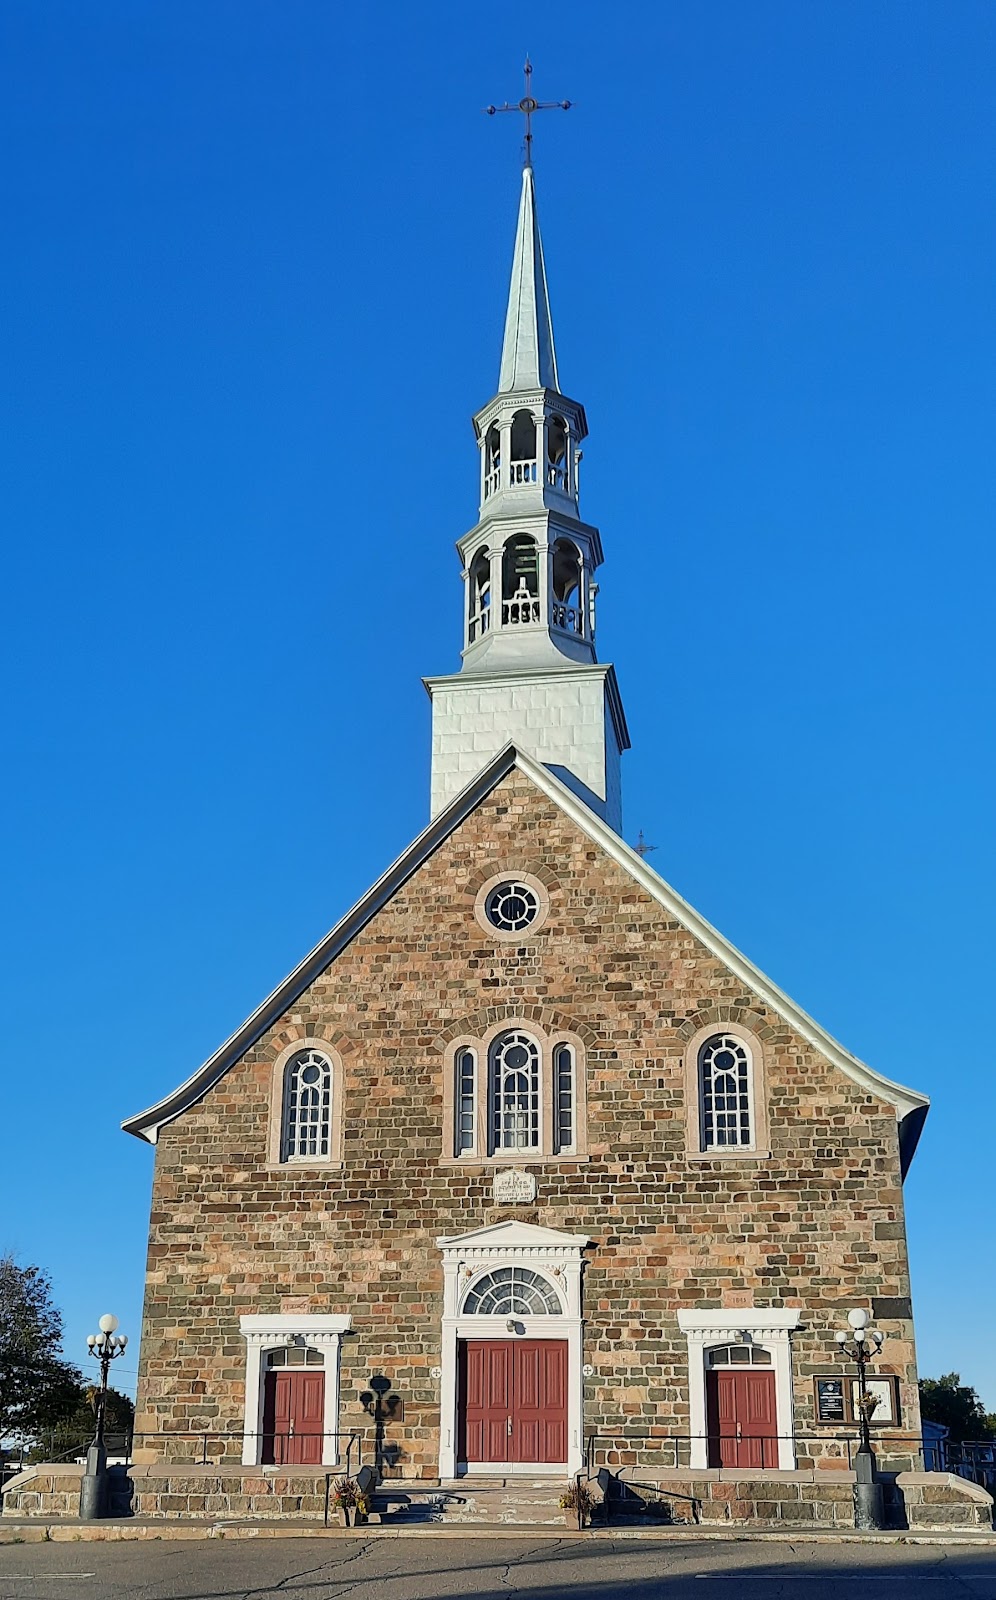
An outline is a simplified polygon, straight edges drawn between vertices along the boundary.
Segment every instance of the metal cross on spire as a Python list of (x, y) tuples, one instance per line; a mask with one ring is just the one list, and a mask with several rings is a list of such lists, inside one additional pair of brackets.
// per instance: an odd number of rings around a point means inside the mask
[(531, 118), (534, 113), (548, 109), (570, 110), (572, 103), (567, 100), (556, 102), (538, 102), (533, 96), (531, 90), (532, 65), (527, 55), (524, 68), (525, 92), (522, 99), (516, 104), (506, 102), (499, 106), (491, 105), (484, 108), (487, 115), (508, 112), (521, 112), (525, 118), (525, 143), (524, 166), (531, 167), (531, 153), (532, 137)]

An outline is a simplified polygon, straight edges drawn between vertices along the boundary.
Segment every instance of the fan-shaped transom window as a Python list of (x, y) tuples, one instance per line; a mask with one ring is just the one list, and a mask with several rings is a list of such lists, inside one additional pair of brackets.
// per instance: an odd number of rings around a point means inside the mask
[(526, 929), (536, 920), (540, 908), (538, 894), (528, 885), (514, 880), (497, 885), (488, 895), (485, 904), (485, 913), (489, 922), (496, 928), (505, 932), (516, 932)]
[(328, 1057), (318, 1050), (305, 1049), (292, 1056), (285, 1067), (283, 1129), (281, 1159), (286, 1162), (329, 1159), (331, 1143), (332, 1066)]
[(495, 1151), (538, 1149), (540, 1144), (540, 1051), (537, 1042), (528, 1034), (519, 1030), (513, 1030), (496, 1037), (491, 1049), (492, 1144)]
[(474, 1282), (466, 1296), (463, 1308), (465, 1314), (486, 1315), (561, 1315), (562, 1305), (559, 1296), (550, 1283), (538, 1273), (524, 1267), (508, 1266), (494, 1269)]
[(699, 1051), (701, 1134), (703, 1149), (750, 1146), (752, 1142), (751, 1091), (751, 1057), (747, 1046), (738, 1036), (722, 1033), (707, 1039)]
[(715, 1347), (708, 1352), (709, 1365), (713, 1367), (744, 1365), (771, 1365), (771, 1355), (770, 1351), (758, 1345), (752, 1344), (738, 1344)]

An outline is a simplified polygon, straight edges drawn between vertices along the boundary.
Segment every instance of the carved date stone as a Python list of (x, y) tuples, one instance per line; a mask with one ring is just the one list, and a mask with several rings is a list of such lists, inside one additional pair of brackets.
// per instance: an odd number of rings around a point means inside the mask
[(498, 1204), (528, 1204), (536, 1199), (536, 1180), (533, 1174), (524, 1171), (512, 1169), (496, 1173), (493, 1182), (493, 1203)]

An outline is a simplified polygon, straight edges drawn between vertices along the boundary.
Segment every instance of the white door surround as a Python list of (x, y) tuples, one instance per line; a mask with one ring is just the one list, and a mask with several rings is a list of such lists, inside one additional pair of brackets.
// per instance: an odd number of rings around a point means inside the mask
[(243, 1465), (259, 1466), (262, 1451), (265, 1357), (270, 1351), (290, 1346), (306, 1346), (323, 1351), (325, 1373), (322, 1464), (333, 1467), (338, 1461), (339, 1372), (342, 1334), (351, 1328), (351, 1317), (347, 1315), (322, 1314), (272, 1315), (245, 1315), (240, 1318), (240, 1330), (247, 1343), (243, 1455)]
[(770, 1351), (775, 1379), (777, 1429), (778, 1433), (778, 1470), (794, 1470), (796, 1465), (790, 1334), (800, 1324), (801, 1308), (769, 1308), (748, 1308), (691, 1309), (678, 1311), (678, 1324), (688, 1343), (690, 1463), (691, 1469), (705, 1469), (708, 1465), (707, 1414), (705, 1368), (708, 1349), (719, 1345), (743, 1343), (745, 1333), (749, 1341)]
[[(459, 1468), (508, 1475), (571, 1477), (583, 1468), (583, 1371), (581, 1297), (582, 1254), (590, 1239), (515, 1221), (506, 1223), (436, 1240), (443, 1257), (444, 1283), (439, 1469), (440, 1479), (454, 1479)], [(568, 1352), (567, 1462), (551, 1464), (523, 1463), (459, 1463), (457, 1457), (458, 1417), (458, 1344), (467, 1339), (508, 1340), (520, 1338), (566, 1340)], [(468, 1291), (487, 1272), (508, 1265), (520, 1265), (540, 1275), (552, 1286), (563, 1308), (562, 1314), (506, 1315), (464, 1315), (463, 1308)]]

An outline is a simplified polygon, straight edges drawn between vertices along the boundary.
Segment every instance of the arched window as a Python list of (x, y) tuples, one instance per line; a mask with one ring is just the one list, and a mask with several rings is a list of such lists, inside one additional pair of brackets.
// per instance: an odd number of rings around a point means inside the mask
[(468, 579), (468, 643), (472, 643), (486, 632), (490, 623), (491, 590), (490, 567), (490, 556), (486, 550), (480, 550), (472, 561)]
[(501, 434), (497, 425), (492, 425), (486, 436), (485, 447), (484, 497), (487, 498), (499, 489), (501, 482)]
[(562, 417), (556, 415), (548, 419), (547, 428), (547, 481), (553, 487), (566, 491), (568, 487), (567, 469), (568, 465), (568, 436), (567, 425)]
[(474, 1152), (476, 1141), (476, 1053), (470, 1049), (461, 1049), (456, 1055), (457, 1095), (457, 1153)]
[(573, 1151), (575, 1141), (575, 1061), (573, 1048), (567, 1044), (557, 1044), (554, 1049), (555, 1138), (557, 1153)]
[(553, 609), (552, 618), (554, 625), (574, 633), (583, 634), (584, 630), (580, 594), (582, 558), (577, 546), (570, 540), (563, 538), (557, 540), (553, 548)]
[(541, 1125), (540, 1112), (540, 1050), (535, 1040), (526, 1032), (515, 1030), (500, 1034), (492, 1043), (490, 1060), (492, 1145), (494, 1151), (539, 1149)]
[(535, 419), (531, 412), (521, 410), (516, 412), (512, 420), (510, 438), (510, 473), (512, 485), (536, 484), (537, 478), (537, 428)]
[(539, 622), (539, 582), (537, 546), (534, 539), (526, 534), (518, 534), (509, 539), (504, 546), (502, 560), (502, 593), (503, 597), (502, 618), (503, 625)]
[(753, 1141), (751, 1091), (751, 1058), (747, 1044), (734, 1034), (719, 1033), (707, 1039), (700, 1048), (698, 1063), (702, 1150), (749, 1147)]
[(472, 1285), (465, 1298), (463, 1312), (468, 1315), (560, 1315), (563, 1309), (560, 1299), (553, 1287), (543, 1276), (527, 1268), (511, 1266), (498, 1268), (485, 1274)]
[(327, 1056), (315, 1049), (305, 1049), (294, 1054), (286, 1064), (284, 1078), (281, 1160), (285, 1162), (330, 1160), (331, 1146), (332, 1065)]

